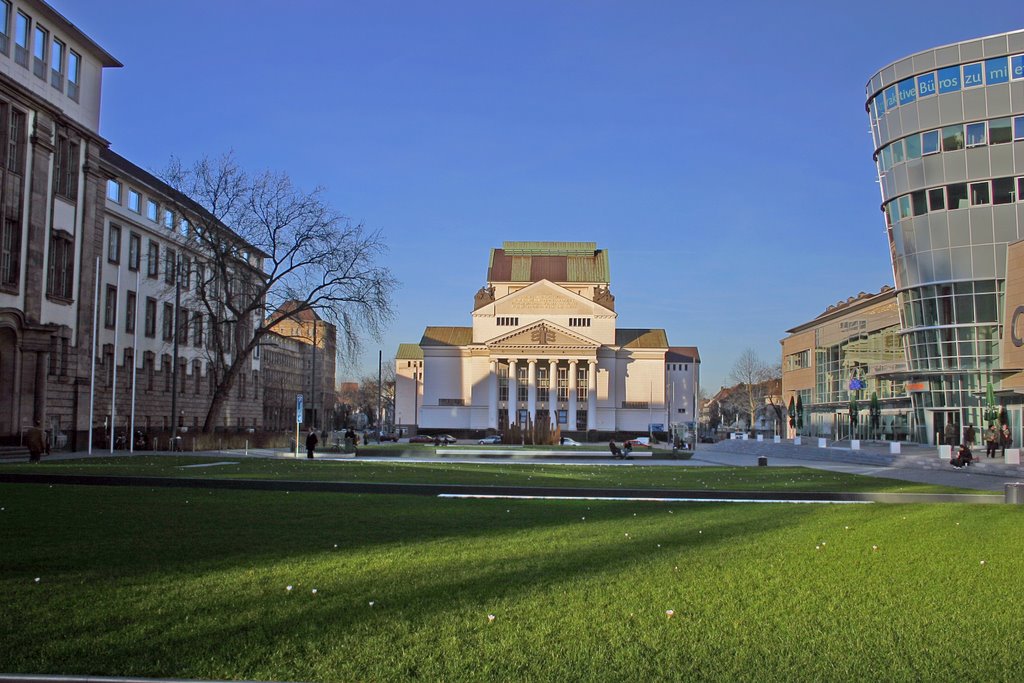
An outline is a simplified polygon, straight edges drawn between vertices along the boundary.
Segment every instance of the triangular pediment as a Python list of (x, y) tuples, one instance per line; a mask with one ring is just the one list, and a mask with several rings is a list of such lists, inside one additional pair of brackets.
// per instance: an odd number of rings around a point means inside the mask
[(595, 349), (601, 345), (593, 340), (546, 320), (541, 320), (500, 335), (484, 343), (487, 347), (493, 349), (520, 349), (529, 348), (537, 351), (563, 349)]
[(490, 304), (477, 312), (486, 314), (507, 316), (526, 315), (578, 315), (582, 316), (615, 315), (613, 311), (583, 296), (547, 280), (539, 280)]

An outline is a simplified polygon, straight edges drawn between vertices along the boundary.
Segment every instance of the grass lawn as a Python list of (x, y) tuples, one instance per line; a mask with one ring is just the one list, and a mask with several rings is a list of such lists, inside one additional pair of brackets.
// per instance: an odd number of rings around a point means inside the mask
[(420, 497), (1, 484), (0, 489), (0, 668), (2, 672), (305, 681), (438, 680), (1015, 680), (1024, 659), (1019, 643), (1024, 592), (1019, 591), (1024, 513), (1018, 506), (693, 504), (551, 501), (446, 500)]
[[(474, 463), (329, 461), (325, 460), (214, 457), (186, 456), (165, 456), (97, 457), (63, 461), (50, 460), (37, 465), (22, 463), (0, 465), (0, 472), (28, 472), (82, 474), (104, 474), (204, 478), (236, 478), (370, 482), (494, 485), (556, 487), (681, 489), (690, 490), (756, 490), (816, 492), (889, 492), (893, 493), (978, 492), (935, 485), (861, 476), (799, 467), (684, 467), (593, 465), (566, 465), (535, 463), (510, 464), (491, 462)], [(187, 467), (218, 462), (234, 463), (207, 467)]]

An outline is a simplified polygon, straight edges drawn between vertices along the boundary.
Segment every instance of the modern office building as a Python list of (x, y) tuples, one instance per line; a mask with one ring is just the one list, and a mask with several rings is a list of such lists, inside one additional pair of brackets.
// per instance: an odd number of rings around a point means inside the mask
[[(830, 306), (813, 320), (788, 330), (788, 336), (782, 340), (782, 399), (785, 406), (798, 398), (802, 410), (802, 435), (848, 438), (852, 433), (860, 438), (876, 437), (906, 441), (915, 431), (915, 418), (905, 383), (891, 376), (905, 367), (896, 289), (886, 285), (877, 293), (862, 293)], [(882, 416), (877, 429), (871, 428), (868, 412), (872, 395), (878, 398)], [(855, 426), (850, 423), (850, 400), (856, 401), (858, 418)]]
[(906, 366), (890, 373), (889, 378), (906, 383), (913, 401), (915, 440), (931, 444), (946, 422), (981, 424), (991, 388), (1012, 422), (1016, 438), (1020, 440), (1021, 393), (1009, 387), (1022, 365), (1003, 352), (1002, 342), (1011, 329), (1006, 284), (1011, 261), (1008, 246), (1024, 237), (1024, 31), (1016, 31), (922, 51), (890, 64), (871, 77), (866, 87), (866, 100), (899, 305), (901, 335), (906, 354)]
[(569, 433), (666, 431), (676, 424), (693, 425), (698, 387), (699, 355), (694, 347), (671, 348), (664, 329), (620, 329), (616, 324), (615, 300), (610, 290), (609, 253), (590, 242), (508, 242), (491, 251), (485, 286), (475, 295), (470, 327), (427, 327), (418, 345), (402, 345), (396, 358), (396, 416), (400, 427), (470, 432), (503, 431), (511, 424), (547, 423)]

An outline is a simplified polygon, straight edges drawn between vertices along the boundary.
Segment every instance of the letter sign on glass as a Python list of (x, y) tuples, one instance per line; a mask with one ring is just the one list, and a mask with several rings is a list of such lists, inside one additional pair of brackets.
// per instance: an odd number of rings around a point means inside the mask
[(953, 66), (938, 70), (938, 91), (940, 94), (945, 93), (959, 91), (961, 86), (960, 77), (960, 68), (957, 66)]
[(983, 85), (983, 66), (980, 62), (973, 64), (966, 65), (962, 66), (963, 86), (965, 88), (977, 87)]
[(1009, 73), (1007, 59), (1006, 57), (1001, 57), (988, 60), (985, 62), (986, 82), (989, 85), (1008, 82), (1009, 78)]
[(1024, 55), (1020, 55), (1011, 57), (1011, 77), (1014, 79), (1020, 79), (1024, 78)]
[(886, 110), (890, 110), (896, 108), (897, 104), (898, 104), (896, 86), (893, 86), (885, 91), (885, 105)]
[(883, 113), (884, 114), (886, 110), (884, 98), (882, 93), (878, 93), (874, 99), (876, 112), (879, 119)]
[(917, 93), (918, 97), (924, 97), (936, 94), (936, 82), (934, 73), (917, 76)]
[(912, 102), (916, 100), (916, 90), (915, 81), (912, 77), (903, 81), (899, 82), (898, 86), (899, 94), (899, 102), (901, 106)]

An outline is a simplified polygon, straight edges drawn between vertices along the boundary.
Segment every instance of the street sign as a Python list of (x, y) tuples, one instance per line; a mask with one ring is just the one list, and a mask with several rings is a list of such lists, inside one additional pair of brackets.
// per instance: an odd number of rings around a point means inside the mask
[(296, 423), (299, 424), (303, 422), (303, 415), (304, 411), (303, 400), (303, 394), (296, 394)]

